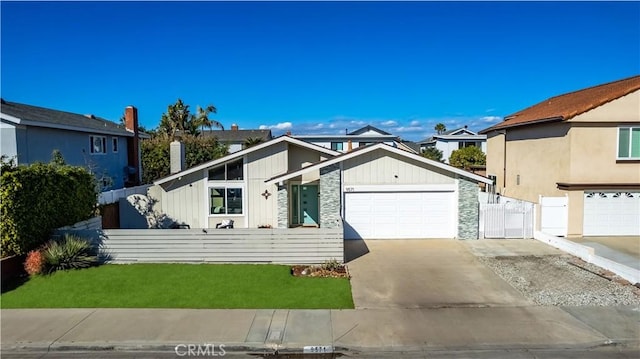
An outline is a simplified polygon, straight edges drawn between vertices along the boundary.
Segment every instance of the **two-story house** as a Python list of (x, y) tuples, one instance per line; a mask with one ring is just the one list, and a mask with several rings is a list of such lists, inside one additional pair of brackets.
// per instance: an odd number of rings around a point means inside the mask
[(345, 131), (345, 135), (294, 135), (292, 137), (309, 142), (322, 147), (328, 148), (335, 151), (343, 152), (347, 152), (360, 147), (373, 144), (382, 143), (400, 148), (411, 152), (415, 152), (411, 147), (405, 144), (396, 136), (373, 126), (369, 125), (351, 132)]
[(635, 236), (640, 235), (640, 75), (553, 97), (508, 116), (502, 122), (479, 132), (488, 136), (487, 157), (487, 174), (496, 177), (496, 191), (506, 196), (538, 203), (540, 196), (567, 197), (568, 216), (565, 236), (571, 237), (621, 235)]
[(464, 127), (444, 132), (440, 134), (434, 135), (416, 143), (420, 146), (421, 152), (430, 147), (434, 147), (442, 152), (442, 158), (447, 164), (453, 151), (466, 147), (473, 146), (480, 148), (486, 154), (486, 144), (487, 136), (484, 134), (479, 134), (468, 129), (466, 125)]
[(95, 176), (103, 190), (115, 189), (140, 184), (141, 175), (139, 139), (149, 135), (138, 132), (138, 120), (137, 109), (131, 105), (125, 109), (125, 126), (91, 115), (86, 115), (73, 113), (2, 100), (0, 106), (0, 114), (1, 154), (19, 164), (30, 164), (36, 162), (50, 162), (54, 150), (59, 150), (67, 164), (87, 167)]

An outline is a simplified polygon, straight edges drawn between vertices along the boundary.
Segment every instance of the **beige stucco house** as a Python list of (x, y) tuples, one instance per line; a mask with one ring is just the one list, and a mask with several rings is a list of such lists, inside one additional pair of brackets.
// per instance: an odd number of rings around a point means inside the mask
[(538, 203), (541, 196), (556, 197), (566, 196), (568, 200), (568, 214), (566, 235), (570, 237), (596, 235), (640, 235), (640, 75), (553, 97), (506, 117), (504, 121), (479, 132), (487, 135), (487, 175), (496, 177), (495, 190), (502, 195)]
[(179, 166), (171, 176), (156, 180), (148, 195), (155, 200), (156, 209), (177, 222), (186, 224), (193, 228), (211, 229), (226, 220), (234, 220), (234, 229), (308, 227), (310, 233), (316, 228), (344, 228), (344, 238), (349, 239), (433, 238), (478, 239), (478, 183), (492, 183), (489, 179), (421, 156), (409, 151), (383, 143), (371, 144), (343, 153), (289, 136), (283, 136), (188, 169), (180, 170)]

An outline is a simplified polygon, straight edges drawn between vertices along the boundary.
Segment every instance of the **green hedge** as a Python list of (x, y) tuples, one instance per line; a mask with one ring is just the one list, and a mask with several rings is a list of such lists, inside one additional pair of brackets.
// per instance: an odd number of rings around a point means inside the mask
[(15, 254), (22, 255), (40, 246), (46, 242), (54, 229), (88, 219), (94, 215), (98, 196), (97, 189), (94, 178), (85, 168), (53, 163), (51, 164), (36, 163), (28, 166), (3, 166), (3, 171), (0, 177), (0, 215), (1, 253), (2, 257)]

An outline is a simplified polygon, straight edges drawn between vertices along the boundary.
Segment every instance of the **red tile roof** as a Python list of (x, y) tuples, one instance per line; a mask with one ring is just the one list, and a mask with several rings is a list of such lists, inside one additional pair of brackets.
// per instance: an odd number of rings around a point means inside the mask
[(614, 100), (640, 89), (640, 75), (584, 89), (553, 97), (516, 113), (506, 116), (504, 121), (484, 130), (479, 133), (485, 133), (493, 130), (528, 124), (554, 120), (565, 121)]

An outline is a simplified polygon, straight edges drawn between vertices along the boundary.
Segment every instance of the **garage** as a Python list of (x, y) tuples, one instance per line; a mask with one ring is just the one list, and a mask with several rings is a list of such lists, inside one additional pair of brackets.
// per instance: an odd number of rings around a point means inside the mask
[(627, 236), (640, 235), (640, 191), (631, 192), (617, 191), (585, 191), (584, 196), (584, 211), (583, 236), (616, 236), (614, 235)]
[(457, 200), (455, 191), (421, 192), (346, 192), (344, 196), (345, 239), (389, 239), (428, 238), (454, 238), (456, 234), (456, 228)]

